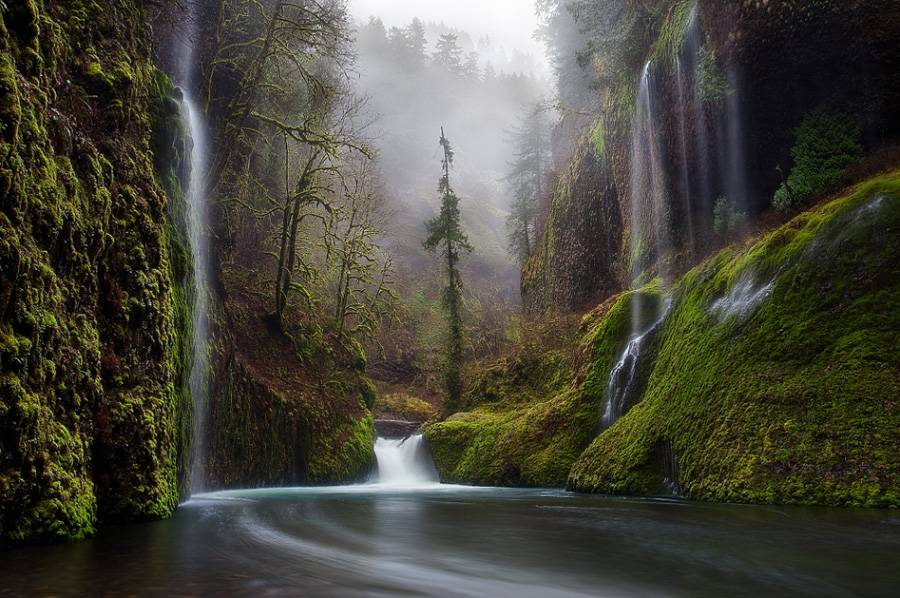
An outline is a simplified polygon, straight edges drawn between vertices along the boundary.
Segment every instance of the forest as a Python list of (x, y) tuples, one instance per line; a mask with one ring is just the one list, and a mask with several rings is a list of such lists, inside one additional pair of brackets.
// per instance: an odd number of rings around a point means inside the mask
[(0, 595), (576, 596), (725, 595), (890, 596), (896, 594), (900, 468), (900, 6), (896, 0), (457, 0), (0, 0)]

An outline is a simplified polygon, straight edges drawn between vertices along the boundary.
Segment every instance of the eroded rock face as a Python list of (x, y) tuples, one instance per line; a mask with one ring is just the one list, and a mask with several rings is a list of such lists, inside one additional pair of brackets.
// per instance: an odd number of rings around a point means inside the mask
[[(775, 191), (792, 165), (790, 153), (796, 128), (807, 114), (826, 106), (849, 113), (860, 128), (861, 140), (868, 150), (887, 144), (900, 137), (900, 121), (894, 116), (900, 90), (900, 5), (889, 0), (868, 2), (820, 0), (810, 3), (775, 0), (768, 2), (723, 2), (699, 0), (694, 12), (670, 11), (659, 27), (681, 32), (679, 49), (673, 53), (653, 45), (646, 50), (648, 64), (636, 74), (626, 96), (632, 98), (630, 115), (599, 113), (592, 127), (583, 131), (580, 147), (559, 179), (544, 231), (522, 273), (524, 305), (531, 312), (580, 309), (621, 289), (640, 274), (672, 277), (687, 270), (723, 240), (713, 232), (713, 205), (723, 197), (752, 220), (769, 207)], [(635, 160), (636, 149), (643, 160)]]
[(92, 1), (30, 1), (8, 3), (0, 15), (0, 372), (0, 544), (78, 538), (91, 534), (99, 521), (157, 518), (170, 515), (178, 503), (177, 473), (180, 364), (176, 331), (179, 300), (175, 287), (168, 198), (157, 183), (150, 140), (153, 121), (165, 100), (164, 79), (151, 65), (142, 2), (123, 0), (113, 12)]
[(549, 309), (564, 311), (577, 309), (592, 305), (624, 285), (623, 242), (624, 232), (619, 195), (606, 165), (598, 161), (591, 150), (583, 147), (569, 169), (561, 178), (552, 203), (544, 234), (532, 258), (526, 264), (522, 279), (523, 303), (528, 311), (536, 313)]

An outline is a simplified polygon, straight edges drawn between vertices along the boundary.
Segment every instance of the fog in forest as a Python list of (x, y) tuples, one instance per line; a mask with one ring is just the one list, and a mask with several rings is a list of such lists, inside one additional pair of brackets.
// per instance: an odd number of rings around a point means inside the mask
[[(349, 6), (356, 31), (357, 59), (352, 76), (357, 93), (368, 98), (368, 106), (374, 122), (368, 130), (378, 154), (390, 220), (388, 233), (401, 279), (406, 275), (422, 281), (424, 271), (435, 271), (432, 258), (422, 250), (423, 224), (439, 210), (440, 200), (436, 185), (440, 172), (441, 148), (438, 143), (442, 126), (456, 153), (450, 180), (461, 199), (462, 222), (475, 249), (463, 265), (470, 293), (490, 294), (507, 302), (518, 302), (519, 265), (509, 248), (506, 224), (516, 185), (509, 179), (516, 150), (515, 132), (520, 123), (541, 104), (549, 112), (551, 82), (541, 44), (534, 35), (538, 22), (530, 2), (501, 2), (488, 6), (472, 3), (408, 2), (404, 3), (358, 0)], [(484, 18), (486, 7), (498, 18)]]

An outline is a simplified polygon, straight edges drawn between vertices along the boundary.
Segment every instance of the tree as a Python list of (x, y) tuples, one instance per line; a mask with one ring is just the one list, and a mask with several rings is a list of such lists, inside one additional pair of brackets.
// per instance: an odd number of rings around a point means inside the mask
[(448, 33), (441, 35), (437, 43), (437, 49), (434, 58), (434, 63), (455, 75), (460, 74), (463, 68), (462, 59), (463, 50), (459, 45), (457, 41), (457, 35)]
[(332, 307), (336, 337), (339, 344), (352, 354), (363, 355), (363, 344), (374, 340), (380, 322), (392, 315), (397, 297), (391, 288), (393, 271), (392, 259), (378, 247), (378, 238), (383, 232), (382, 226), (381, 197), (371, 160), (361, 155), (348, 166), (350, 172), (342, 178), (342, 196), (325, 232), (326, 266), (331, 274), (334, 303)]
[(426, 58), (426, 50), (427, 46), (426, 31), (424, 24), (419, 18), (414, 18), (406, 29), (406, 35), (411, 53), (415, 63), (418, 67), (424, 65)]
[(544, 192), (544, 180), (548, 172), (550, 147), (549, 131), (550, 125), (546, 116), (547, 110), (545, 103), (538, 103), (528, 108), (519, 125), (511, 134), (511, 140), (517, 149), (514, 161), (510, 164), (511, 170), (506, 179), (511, 185), (514, 198), (507, 221), (509, 251), (522, 265), (530, 255), (533, 244), (534, 224), (538, 203)]
[(445, 371), (445, 385), (447, 396), (445, 407), (448, 411), (458, 407), (462, 392), (460, 372), (463, 358), (462, 309), (462, 285), (458, 265), (461, 253), (473, 251), (467, 237), (461, 227), (460, 220), (459, 200), (451, 186), (449, 174), (454, 155), (451, 145), (442, 128), (439, 142), (443, 150), (442, 167), (443, 171), (438, 188), (442, 201), (440, 214), (426, 223), (427, 237), (424, 243), (425, 250), (441, 255), (446, 261), (446, 272), (447, 280), (442, 295), (442, 303), (446, 314), (448, 325)]

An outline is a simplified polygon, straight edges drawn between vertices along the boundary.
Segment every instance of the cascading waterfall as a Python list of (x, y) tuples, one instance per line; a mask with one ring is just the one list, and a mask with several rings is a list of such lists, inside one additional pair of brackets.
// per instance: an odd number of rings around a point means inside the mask
[[(634, 390), (640, 360), (647, 345), (652, 339), (664, 321), (668, 313), (670, 305), (670, 300), (666, 298), (659, 316), (649, 327), (629, 340), (621, 356), (610, 373), (607, 391), (607, 400), (601, 422), (601, 428), (605, 430), (611, 426), (623, 415)], [(634, 303), (638, 296), (634, 296)]]
[[(699, 85), (699, 60), (702, 41), (698, 11), (695, 3), (688, 17), (682, 45), (675, 57), (676, 67), (678, 102), (678, 120), (680, 140), (680, 165), (682, 202), (688, 237), (686, 247), (692, 256), (696, 254), (697, 247), (696, 214), (708, 212), (711, 208), (710, 160), (707, 135), (707, 122)], [(692, 161), (696, 167), (691, 168)]]
[(206, 183), (209, 160), (208, 132), (203, 112), (194, 100), (192, 94), (195, 87), (197, 67), (195, 44), (199, 32), (200, 8), (196, 0), (188, 0), (184, 5), (183, 29), (177, 39), (175, 54), (179, 72), (174, 77), (180, 86), (182, 94), (182, 118), (191, 141), (190, 160), (190, 172), (185, 191), (187, 206), (185, 221), (193, 264), (192, 315), (193, 332), (192, 345), (193, 361), (189, 382), (192, 404), (190, 464), (190, 488), (193, 493), (204, 490), (207, 478), (207, 448), (206, 433), (208, 422), (209, 369), (209, 322), (208, 317), (210, 290), (208, 199)]
[(378, 467), (377, 482), (384, 486), (401, 487), (429, 486), (439, 483), (439, 478), (423, 435), (417, 434), (401, 439), (377, 438), (375, 445), (375, 453)]
[(186, 222), (193, 264), (194, 282), (192, 309), (193, 337), (192, 341), (193, 361), (189, 382), (192, 401), (191, 486), (193, 493), (204, 489), (206, 480), (206, 432), (208, 416), (209, 329), (208, 322), (209, 294), (209, 263), (207, 197), (204, 178), (207, 172), (208, 158), (207, 136), (201, 112), (191, 99), (189, 91), (185, 90), (183, 103), (186, 123), (193, 143), (191, 151), (191, 170), (187, 193), (188, 208)]

